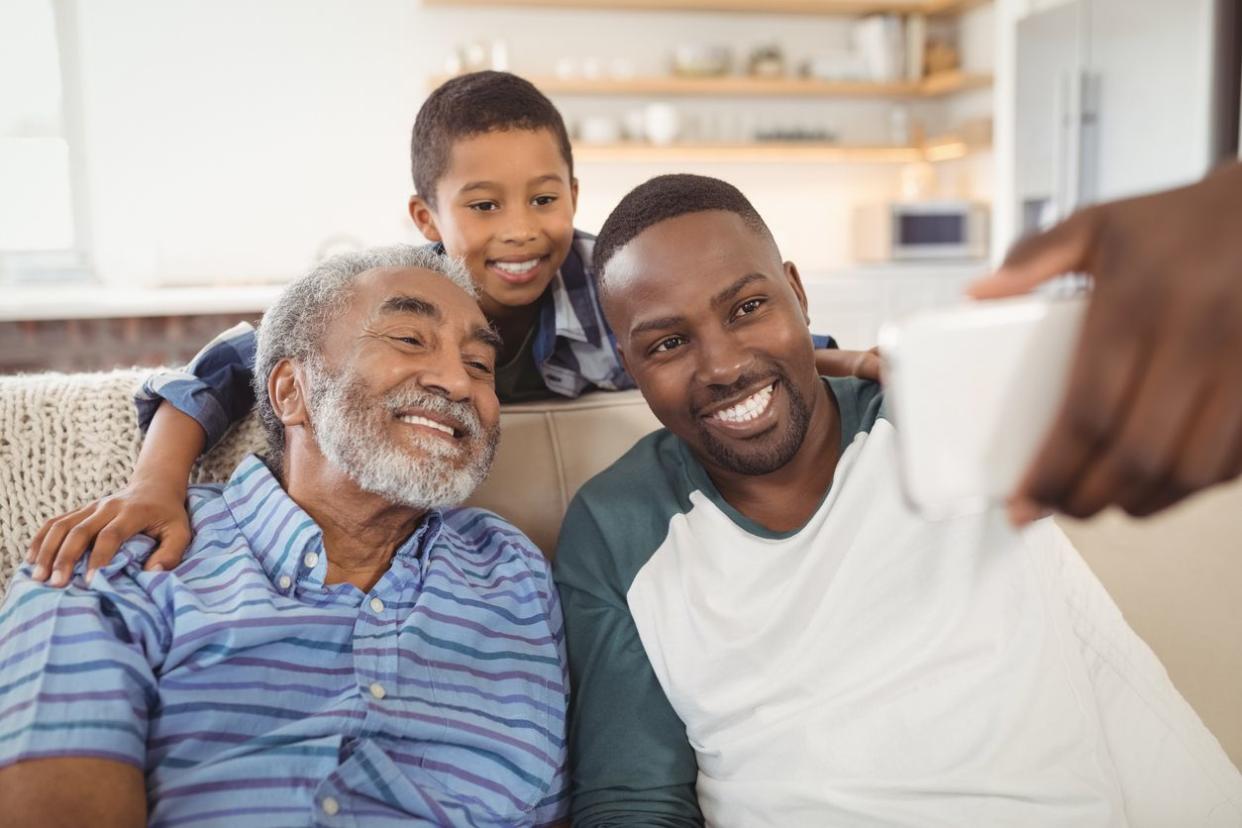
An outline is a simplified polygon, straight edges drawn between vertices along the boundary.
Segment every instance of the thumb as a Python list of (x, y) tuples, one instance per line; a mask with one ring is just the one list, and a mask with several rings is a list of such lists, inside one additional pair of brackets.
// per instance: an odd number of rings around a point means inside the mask
[(1093, 251), (1098, 221), (1098, 212), (1087, 208), (1044, 232), (1021, 240), (1014, 245), (1000, 268), (991, 275), (968, 285), (967, 294), (976, 299), (1000, 298), (1028, 293), (1041, 283), (1064, 274), (1088, 270)]
[(175, 526), (167, 528), (158, 535), (159, 544), (146, 561), (143, 568), (146, 572), (158, 570), (170, 571), (180, 564), (192, 535), (187, 527)]

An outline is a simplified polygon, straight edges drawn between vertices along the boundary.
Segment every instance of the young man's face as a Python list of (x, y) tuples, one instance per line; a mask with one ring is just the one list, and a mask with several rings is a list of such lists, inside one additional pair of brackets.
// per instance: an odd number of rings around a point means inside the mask
[(825, 399), (815, 367), (813, 346), (807, 325), (806, 299), (795, 267), (781, 261), (774, 243), (731, 212), (709, 211), (684, 215), (652, 226), (621, 248), (606, 265), (604, 304), (627, 367), (658, 419), (686, 443), (709, 470), (746, 475), (768, 474), (786, 465), (801, 447), (814, 407)]
[(443, 242), (448, 255), (463, 259), (482, 294), (481, 305), (489, 317), (505, 316), (508, 309), (532, 305), (545, 290), (568, 255), (573, 239), (573, 220), (578, 189), (551, 129), (493, 131), (456, 141), (451, 150), (448, 168), (436, 185), (435, 208), (418, 195), (410, 200), (410, 213), (427, 239)]

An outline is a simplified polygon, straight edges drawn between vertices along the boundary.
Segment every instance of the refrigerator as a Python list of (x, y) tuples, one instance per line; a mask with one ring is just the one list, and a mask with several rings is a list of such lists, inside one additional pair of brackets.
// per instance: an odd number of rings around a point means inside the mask
[(1239, 0), (1074, 0), (1040, 8), (1019, 20), (1017, 32), (1014, 179), (1019, 236), (1048, 226), (1081, 206), (1196, 181), (1221, 160), (1237, 158), (1242, 76)]

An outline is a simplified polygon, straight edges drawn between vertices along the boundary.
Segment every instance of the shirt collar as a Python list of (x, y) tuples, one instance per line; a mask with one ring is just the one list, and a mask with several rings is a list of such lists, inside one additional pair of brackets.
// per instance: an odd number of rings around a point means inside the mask
[[(237, 529), (273, 584), (284, 591), (294, 582), (323, 587), (328, 557), (324, 554), (322, 531), (312, 518), (290, 497), (264, 462), (253, 454), (246, 456), (236, 468), (221, 494), (232, 515)], [(416, 559), (437, 541), (444, 525), (440, 510), (430, 510), (416, 529), (397, 549), (393, 558)]]
[(599, 347), (602, 343), (597, 299), (593, 283), (594, 275), (589, 267), (594, 241), (592, 237), (575, 232), (574, 242), (566, 259), (553, 282), (551, 290), (555, 311), (555, 329), (558, 336), (586, 343)]

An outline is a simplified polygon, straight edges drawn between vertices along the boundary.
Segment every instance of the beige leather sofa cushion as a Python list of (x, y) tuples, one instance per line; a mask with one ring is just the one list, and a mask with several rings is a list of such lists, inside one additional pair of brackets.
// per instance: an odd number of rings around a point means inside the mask
[[(1063, 526), (1117, 601), (1130, 623), (1160, 656), (1178, 687), (1225, 746), (1234, 762), (1242, 767), (1242, 485), (1241, 481), (1208, 493), (1154, 519), (1135, 521), (1113, 512), (1090, 522), (1062, 521)], [(132, 371), (106, 374), (0, 377), (0, 591), (34, 532), (45, 519), (121, 487), (126, 482), (139, 445), (130, 398), (143, 374)], [(512, 520), (548, 553), (552, 553), (564, 509), (577, 488), (658, 425), (638, 392), (591, 394), (577, 400), (505, 406), (502, 415), (503, 440), (491, 476), (472, 501)], [(244, 453), (262, 447), (262, 433), (253, 419), (234, 429), (204, 460), (195, 475), (198, 481), (224, 480)]]
[(517, 525), (551, 557), (564, 513), (577, 488), (611, 464), (642, 437), (660, 426), (638, 391), (593, 393), (576, 399), (504, 406), (502, 417), (503, 435), (491, 476), (472, 497), (470, 502), (501, 514)]

